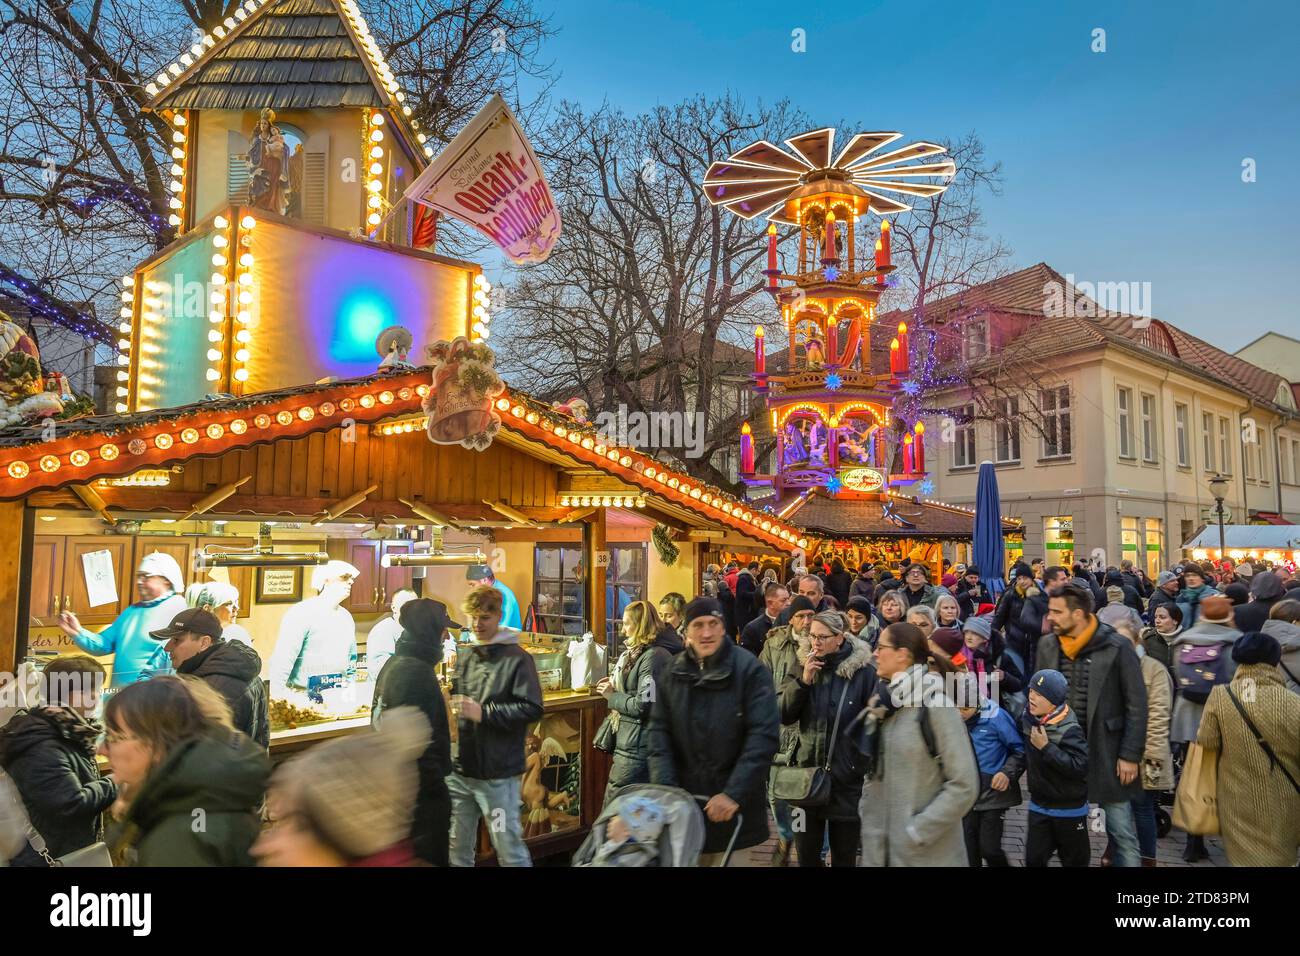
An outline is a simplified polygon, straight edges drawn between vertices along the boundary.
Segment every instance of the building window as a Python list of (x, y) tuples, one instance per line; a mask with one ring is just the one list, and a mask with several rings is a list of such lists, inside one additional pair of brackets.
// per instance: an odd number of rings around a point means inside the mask
[(1121, 558), (1132, 561), (1135, 567), (1142, 566), (1140, 554), (1140, 546), (1139, 519), (1135, 517), (1123, 516), (1121, 520)]
[(1242, 458), (1243, 474), (1246, 479), (1251, 480), (1255, 479), (1256, 475), (1255, 465), (1256, 461), (1256, 455), (1255, 450), (1257, 443), (1252, 443), (1244, 440), (1242, 450)]
[(1210, 472), (1216, 471), (1213, 432), (1214, 426), (1212, 413), (1204, 412), (1202, 416), (1203, 452), (1205, 471)]
[(580, 546), (550, 545), (535, 545), (534, 601), (538, 630), (545, 633), (581, 635), (586, 630), (584, 586), (584, 572), (582, 566), (582, 550)]
[(1291, 471), (1293, 484), (1300, 484), (1300, 440), (1294, 439), (1291, 440)]
[(1117, 424), (1119, 443), (1119, 457), (1124, 458), (1135, 458), (1133, 440), (1132, 411), (1132, 390), (1121, 386), (1117, 391)]
[(1178, 466), (1185, 468), (1190, 466), (1189, 455), (1188, 430), (1188, 406), (1184, 404), (1175, 404), (1175, 417), (1177, 460)]
[(1144, 393), (1140, 397), (1140, 413), (1143, 461), (1156, 463), (1158, 459), (1156, 424), (1156, 399), (1154, 395)]
[(976, 464), (976, 431), (974, 417), (976, 407), (972, 404), (959, 407), (955, 411), (954, 416), (956, 423), (955, 441), (953, 457), (953, 466), (957, 468), (972, 466)]
[(1000, 463), (1020, 462), (1020, 413), (1018, 397), (1010, 397), (999, 400), (999, 418), (995, 430), (995, 460)]
[(1144, 555), (1144, 565), (1148, 579), (1154, 581), (1165, 566), (1162, 559), (1164, 544), (1163, 523), (1162, 519), (1152, 518), (1145, 518), (1144, 523), (1145, 528)]
[(986, 321), (971, 321), (964, 324), (962, 331), (962, 355), (964, 360), (968, 362), (985, 357), (988, 353), (988, 327)]
[(611, 652), (616, 655), (621, 652), (621, 627), (623, 614), (629, 604), (635, 601), (647, 599), (647, 544), (615, 545), (610, 547), (610, 564), (606, 573), (606, 640)]
[(1279, 478), (1282, 483), (1290, 483), (1292, 479), (1290, 469), (1290, 462), (1287, 447), (1287, 439), (1279, 434), (1277, 451), (1279, 466)]
[(1044, 537), (1047, 566), (1058, 565), (1068, 568), (1074, 563), (1074, 537), (1072, 516), (1049, 516), (1044, 518)]
[(1069, 385), (1045, 390), (1040, 393), (1040, 403), (1043, 416), (1043, 458), (1068, 457), (1072, 452), (1072, 429)]
[(1233, 461), (1229, 439), (1230, 421), (1227, 417), (1219, 416), (1219, 455), (1221, 474), (1231, 475)]

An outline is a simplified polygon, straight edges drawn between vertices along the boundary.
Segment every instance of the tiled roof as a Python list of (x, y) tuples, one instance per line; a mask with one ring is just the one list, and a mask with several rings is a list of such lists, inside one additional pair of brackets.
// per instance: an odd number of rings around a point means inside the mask
[(194, 73), (166, 90), (155, 105), (159, 109), (203, 109), (258, 110), (269, 105), (281, 109), (349, 107), (381, 107), (387, 105), (371, 78), (360, 52), (332, 0), (280, 0), (257, 11), (238, 35), (214, 51)]
[[(893, 511), (915, 527), (902, 527), (885, 517), (884, 501), (876, 499), (831, 498), (815, 492), (786, 516), (788, 520), (813, 534), (836, 538), (877, 537), (969, 539), (973, 537), (974, 515), (964, 510), (902, 498), (891, 498)], [(1004, 519), (1004, 532), (1010, 533), (1021, 530), (1018, 524)]]

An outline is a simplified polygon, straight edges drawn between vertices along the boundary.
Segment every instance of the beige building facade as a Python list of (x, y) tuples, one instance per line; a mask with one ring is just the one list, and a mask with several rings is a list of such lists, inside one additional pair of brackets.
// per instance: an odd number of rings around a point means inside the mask
[(942, 327), (940, 364), (964, 366), (966, 385), (926, 396), (926, 407), (947, 409), (926, 419), (934, 499), (951, 504), (973, 505), (980, 462), (995, 462), (1004, 514), (1025, 522), (1024, 558), (1042, 557), (1050, 564), (1098, 558), (1110, 566), (1127, 557), (1153, 575), (1185, 556), (1181, 546), (1202, 525), (1218, 522), (1208, 480), (1218, 472), (1229, 479), (1226, 523), (1300, 522), (1300, 420), (1290, 383), (1283, 377), (1217, 349), (1164, 322), (1128, 316), (1061, 315), (1034, 308), (1035, 290), (1061, 278), (1042, 264), (986, 286), (965, 302), (935, 303)]

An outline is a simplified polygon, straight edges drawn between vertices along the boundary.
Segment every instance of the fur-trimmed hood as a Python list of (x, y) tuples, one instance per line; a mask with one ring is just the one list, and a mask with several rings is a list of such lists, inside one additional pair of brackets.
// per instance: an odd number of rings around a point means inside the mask
[[(865, 641), (850, 634), (845, 633), (845, 643), (850, 646), (850, 651), (840, 662), (835, 671), (838, 676), (848, 679), (864, 666), (873, 663), (873, 655), (870, 645)], [(804, 665), (811, 653), (811, 636), (791, 633), (796, 643), (796, 657), (800, 666)]]

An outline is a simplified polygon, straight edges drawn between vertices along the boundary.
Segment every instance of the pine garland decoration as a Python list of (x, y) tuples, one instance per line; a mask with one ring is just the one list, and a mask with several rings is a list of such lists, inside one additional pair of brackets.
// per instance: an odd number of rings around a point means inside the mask
[(676, 564), (680, 551), (671, 539), (668, 527), (662, 524), (656, 524), (652, 533), (652, 539), (661, 560), (666, 566), (672, 566)]

